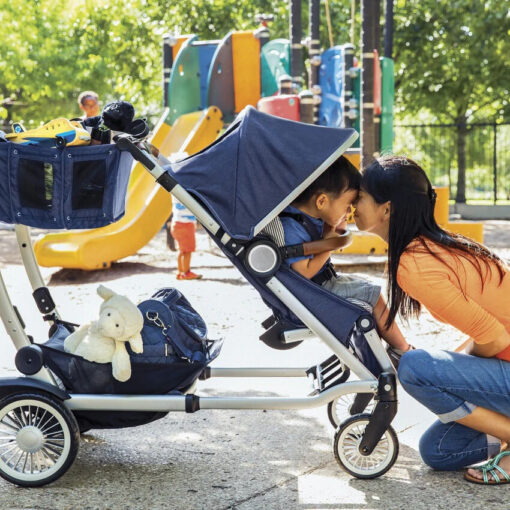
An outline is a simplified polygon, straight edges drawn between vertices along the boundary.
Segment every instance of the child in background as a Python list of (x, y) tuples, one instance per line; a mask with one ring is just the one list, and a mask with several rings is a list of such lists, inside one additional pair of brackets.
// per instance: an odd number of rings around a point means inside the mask
[(194, 273), (190, 270), (191, 262), (191, 254), (196, 250), (195, 231), (196, 217), (182, 204), (174, 198), (173, 201), (173, 211), (171, 227), (171, 233), (178, 245), (178, 272), (176, 276), (178, 280), (192, 280), (202, 278), (202, 275)]
[[(294, 245), (339, 235), (334, 231), (345, 222), (357, 198), (361, 180), (361, 176), (357, 169), (344, 157), (340, 157), (289, 206), (280, 214), (286, 245)], [(365, 306), (369, 305), (377, 324), (380, 334), (390, 346), (390, 357), (396, 363), (402, 354), (413, 347), (408, 344), (395, 322), (389, 329), (384, 325), (389, 311), (381, 294), (381, 288), (364, 279), (352, 275), (336, 274), (329, 259), (330, 250), (314, 255), (292, 258), (285, 261), (295, 271), (333, 293), (343, 298)]]
[(78, 100), (78, 104), (83, 113), (83, 119), (89, 118), (97, 116), (101, 114), (99, 104), (99, 98), (97, 93), (93, 91), (84, 91), (79, 95)]

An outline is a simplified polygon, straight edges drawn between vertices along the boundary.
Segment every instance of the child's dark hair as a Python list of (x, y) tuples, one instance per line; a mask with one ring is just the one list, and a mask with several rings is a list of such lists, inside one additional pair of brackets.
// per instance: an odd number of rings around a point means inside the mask
[(293, 203), (298, 204), (304, 204), (310, 201), (315, 196), (321, 193), (327, 193), (335, 195), (335, 197), (348, 190), (360, 190), (361, 174), (351, 162), (346, 157), (342, 156), (336, 160), (314, 181), (297, 197)]

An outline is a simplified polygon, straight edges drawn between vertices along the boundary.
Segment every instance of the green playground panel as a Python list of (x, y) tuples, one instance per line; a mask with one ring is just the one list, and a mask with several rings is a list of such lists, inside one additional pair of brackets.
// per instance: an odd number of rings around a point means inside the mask
[(200, 71), (199, 60), (199, 49), (191, 43), (199, 38), (193, 36), (184, 43), (178, 53), (173, 66), (168, 87), (169, 107), (170, 111), (166, 121), (171, 125), (183, 114), (190, 113), (201, 109), (201, 101), (200, 82), (199, 75)]
[(261, 48), (261, 97), (268, 97), (274, 95), (278, 90), (278, 83), (279, 77), (285, 74), (290, 74), (290, 42), (285, 39), (276, 39), (270, 41)]
[(380, 61), (382, 73), (381, 86), (381, 111), (380, 136), (381, 154), (392, 152), (394, 135), (393, 130), (394, 93), (394, 63), (392, 59), (387, 57), (381, 57)]

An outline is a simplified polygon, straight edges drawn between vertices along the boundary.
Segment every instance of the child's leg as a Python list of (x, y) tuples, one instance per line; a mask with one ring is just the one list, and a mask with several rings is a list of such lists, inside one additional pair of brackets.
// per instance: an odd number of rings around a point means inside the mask
[(177, 259), (178, 267), (178, 273), (181, 274), (185, 272), (184, 266), (185, 268), (184, 261), (185, 254), (180, 251), (179, 251)]
[(182, 258), (182, 265), (183, 267), (182, 272), (185, 273), (189, 272), (191, 267), (191, 252), (186, 252), (188, 253), (183, 253)]
[(375, 319), (380, 333), (384, 340), (392, 347), (406, 352), (409, 348), (409, 345), (395, 321), (389, 328), (386, 328), (386, 320), (389, 314), (389, 310), (383, 297), (381, 294), (374, 308), (373, 313)]

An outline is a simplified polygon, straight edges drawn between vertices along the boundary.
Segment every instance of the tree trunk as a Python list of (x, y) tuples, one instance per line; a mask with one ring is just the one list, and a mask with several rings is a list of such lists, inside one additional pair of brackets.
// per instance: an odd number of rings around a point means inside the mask
[(456, 203), (466, 203), (466, 136), (468, 131), (465, 116), (459, 116), (457, 122), (457, 161), (458, 165), (457, 186)]

